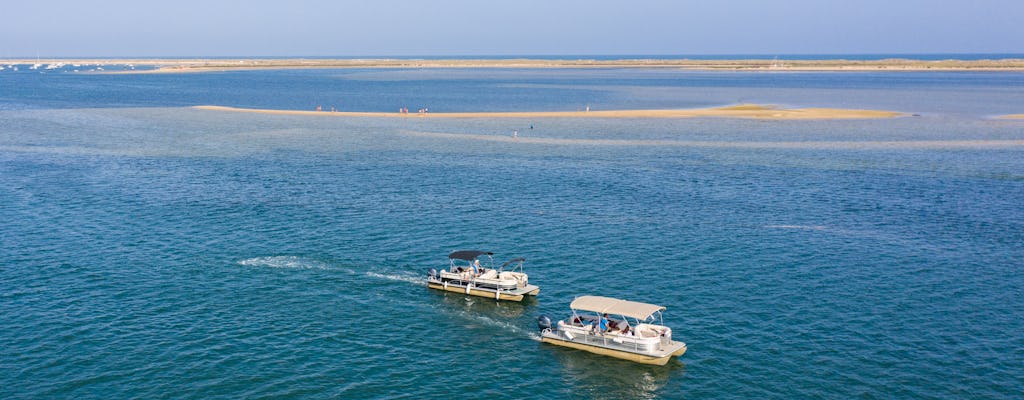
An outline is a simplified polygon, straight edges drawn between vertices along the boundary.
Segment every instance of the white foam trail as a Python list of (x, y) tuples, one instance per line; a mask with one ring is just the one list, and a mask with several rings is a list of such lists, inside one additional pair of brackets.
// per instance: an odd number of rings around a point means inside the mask
[(495, 320), (486, 316), (468, 312), (459, 312), (459, 315), (467, 319), (475, 321), (483, 325), (504, 329), (518, 335), (522, 335), (526, 336), (532, 340), (540, 341), (540, 336), (533, 332), (528, 330), (524, 330), (521, 328), (508, 322)]
[(389, 280), (396, 281), (404, 282), (414, 284), (418, 286), (426, 286), (425, 278), (417, 276), (402, 275), (396, 274), (383, 274), (375, 272), (367, 272), (366, 275), (372, 277)]
[(236, 262), (240, 265), (254, 267), (282, 268), (285, 269), (317, 269), (326, 270), (331, 269), (328, 264), (318, 261), (295, 256), (269, 256), (265, 257), (256, 257), (243, 260)]

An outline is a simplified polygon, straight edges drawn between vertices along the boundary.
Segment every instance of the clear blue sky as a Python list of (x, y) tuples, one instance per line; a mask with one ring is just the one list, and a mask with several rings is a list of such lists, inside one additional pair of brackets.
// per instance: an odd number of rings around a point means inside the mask
[(191, 0), (94, 0), (10, 0), (0, 8), (0, 57), (226, 56), (537, 55), (611, 55), (927, 53), (1024, 53), (1024, 0), (681, 0), (677, 1), (535, 0), (499, 1), (486, 0), (244, 1)]

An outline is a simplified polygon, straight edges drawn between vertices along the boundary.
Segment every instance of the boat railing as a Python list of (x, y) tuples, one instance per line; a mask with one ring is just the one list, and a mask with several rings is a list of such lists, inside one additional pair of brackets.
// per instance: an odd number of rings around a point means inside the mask
[[(596, 326), (592, 323), (582, 323), (587, 320), (581, 320), (580, 323), (563, 323), (562, 329), (569, 328), (577, 334), (582, 336), (582, 340), (585, 344), (598, 345), (626, 350), (632, 350), (637, 353), (646, 352), (650, 350), (647, 346), (654, 345), (648, 339), (634, 334), (630, 335), (625, 335), (608, 332), (604, 333), (596, 332)], [(641, 344), (646, 345), (641, 348)]]

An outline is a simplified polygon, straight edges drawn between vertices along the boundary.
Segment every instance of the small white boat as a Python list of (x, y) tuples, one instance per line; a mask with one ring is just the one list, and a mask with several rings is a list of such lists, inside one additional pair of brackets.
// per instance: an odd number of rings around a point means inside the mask
[(542, 342), (583, 350), (594, 353), (646, 364), (665, 365), (672, 356), (682, 356), (687, 349), (685, 343), (672, 340), (672, 329), (663, 324), (661, 312), (666, 307), (656, 305), (599, 296), (582, 296), (575, 299), (570, 305), (572, 313), (567, 319), (558, 321), (553, 327), (550, 318), (542, 315), (537, 319)]
[[(522, 301), (525, 296), (535, 296), (539, 293), (540, 287), (528, 283), (528, 276), (522, 269), (525, 258), (515, 258), (506, 262), (497, 268), (493, 267), (493, 253), (484, 251), (471, 250), (453, 251), (449, 256), (449, 269), (438, 271), (432, 268), (429, 270), (427, 282), (429, 288), (462, 293), (469, 295), (493, 298), (497, 300)], [(485, 262), (481, 265), (481, 259), (486, 256)]]

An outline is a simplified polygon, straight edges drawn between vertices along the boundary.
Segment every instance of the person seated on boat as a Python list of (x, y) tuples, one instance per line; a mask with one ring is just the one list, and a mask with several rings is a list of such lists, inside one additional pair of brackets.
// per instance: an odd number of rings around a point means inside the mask
[(627, 324), (625, 324), (625, 325), (620, 332), (620, 335), (630, 335), (630, 326)]
[(483, 272), (483, 268), (480, 265), (480, 264), (479, 260), (474, 260), (473, 265), (472, 263), (472, 268), (474, 276), (478, 276)]
[(603, 314), (599, 319), (599, 323), (598, 328), (601, 334), (602, 333), (606, 332), (610, 329), (609, 328), (608, 314)]

